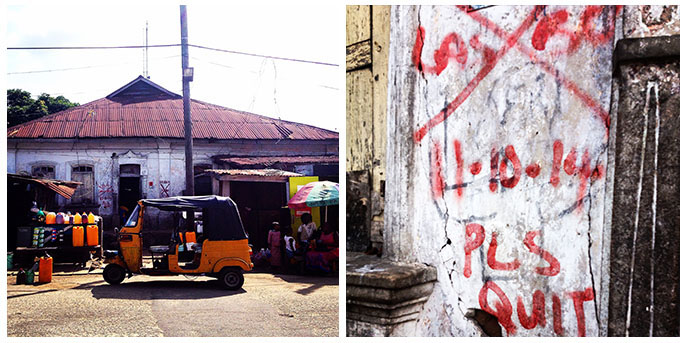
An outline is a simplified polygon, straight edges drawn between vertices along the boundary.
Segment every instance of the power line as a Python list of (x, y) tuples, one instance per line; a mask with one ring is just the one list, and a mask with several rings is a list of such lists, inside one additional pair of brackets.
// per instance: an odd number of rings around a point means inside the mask
[[(257, 71), (245, 69), (214, 62), (207, 60), (195, 57), (191, 57), (191, 59), (200, 62), (212, 65), (243, 72), (255, 74), (259, 74)], [(327, 85), (321, 84), (308, 84), (311, 86), (315, 86), (323, 88), (334, 90), (339, 90), (339, 88)], [(287, 77), (279, 77), (280, 80), (284, 80), (295, 81), (295, 79)]]
[(290, 58), (274, 56), (243, 52), (223, 49), (215, 48), (192, 44), (189, 44), (189, 46), (207, 50), (216, 51), (235, 54), (257, 57), (287, 61), (296, 62), (315, 64), (338, 67), (338, 64), (316, 61), (307, 60)]
[[(203, 49), (214, 51), (236, 54), (248, 56), (264, 58), (287, 61), (338, 67), (338, 64), (329, 63), (325, 62), (308, 60), (283, 57), (267, 55), (231, 50), (215, 48), (192, 44), (188, 44), (189, 47), (193, 47)], [(90, 50), (103, 49), (123, 49), (146, 48), (146, 45), (128, 45), (124, 46), (55, 46), (33, 47), (8, 47), (7, 50), (81, 50), (86, 49)], [(147, 48), (170, 47), (176, 47), (181, 45), (179, 44), (159, 44), (157, 45), (148, 45)]]
[[(144, 48), (147, 46), (143, 45), (127, 45), (125, 46), (54, 46), (32, 47), (8, 47), (7, 50), (71, 50), (94, 49), (123, 49)], [(148, 45), (148, 47), (177, 47), (181, 44), (159, 44), (157, 45)]]
[[(7, 75), (26, 74), (38, 73), (55, 72), (75, 70), (95, 68), (117, 66), (136, 63), (137, 62), (123, 62), (121, 63), (96, 65), (77, 67), (64, 68), (58, 69), (40, 70), (28, 71), (12, 72), (8, 72)], [(167, 59), (177, 57), (181, 55), (175, 55), (154, 59), (157, 60)]]

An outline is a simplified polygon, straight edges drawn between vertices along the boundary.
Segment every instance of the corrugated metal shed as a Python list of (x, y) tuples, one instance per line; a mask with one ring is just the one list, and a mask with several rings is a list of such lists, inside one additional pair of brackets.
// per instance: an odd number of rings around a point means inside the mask
[(226, 175), (235, 176), (239, 175), (243, 176), (274, 177), (274, 176), (283, 177), (294, 177), (303, 176), (302, 174), (286, 171), (275, 169), (209, 169), (204, 171), (207, 173), (217, 175)]
[[(166, 90), (143, 77), (138, 78), (106, 97), (29, 122), (8, 128), (8, 138), (99, 138), (138, 137), (184, 138), (183, 121), (183, 100), (177, 95)], [(338, 139), (338, 133), (309, 125), (285, 121), (198, 101), (191, 100), (191, 113), (193, 125), (192, 134), (194, 139), (240, 139), (263, 140), (317, 140)]]
[(253, 156), (231, 157), (219, 156), (214, 158), (216, 163), (225, 163), (232, 167), (244, 167), (257, 166), (268, 167), (277, 164), (338, 164), (338, 155), (320, 155), (318, 156)]
[(26, 183), (33, 183), (41, 185), (53, 191), (66, 199), (70, 199), (73, 195), (77, 187), (82, 184), (81, 182), (71, 181), (56, 180), (35, 178), (34, 177), (8, 173), (8, 182), (16, 181)]
[(220, 181), (239, 181), (262, 182), (287, 182), (290, 177), (304, 176), (302, 174), (276, 169), (210, 169), (205, 171), (206, 174), (211, 176)]

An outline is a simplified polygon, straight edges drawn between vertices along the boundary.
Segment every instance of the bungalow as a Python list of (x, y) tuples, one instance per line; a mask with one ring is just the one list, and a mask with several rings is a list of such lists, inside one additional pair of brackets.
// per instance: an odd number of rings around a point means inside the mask
[[(106, 228), (121, 225), (120, 211), (131, 210), (138, 199), (182, 195), (185, 185), (183, 98), (142, 76), (140, 76), (103, 98), (29, 122), (8, 128), (7, 172), (56, 179), (82, 182), (71, 199), (56, 199), (61, 210), (93, 211), (103, 217)], [(304, 124), (281, 120), (193, 100), (191, 106), (195, 184), (195, 195), (218, 194), (231, 196), (242, 210), (248, 232), (262, 230), (266, 222), (270, 222), (289, 198), (289, 183), (293, 176), (313, 176), (338, 182), (338, 133)], [(264, 201), (254, 201), (257, 193)]]

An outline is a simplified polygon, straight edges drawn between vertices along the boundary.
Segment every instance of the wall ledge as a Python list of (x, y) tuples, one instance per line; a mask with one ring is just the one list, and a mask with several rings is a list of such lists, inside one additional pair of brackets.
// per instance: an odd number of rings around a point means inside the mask
[(618, 40), (614, 52), (614, 62), (613, 69), (616, 70), (619, 64), (650, 59), (673, 58), (679, 58), (680, 52), (680, 35), (673, 35), (671, 36), (665, 36), (638, 38), (627, 38)]
[(353, 252), (347, 252), (346, 294), (347, 328), (347, 336), (388, 336), (401, 324), (415, 320), (432, 291), (436, 280), (436, 268), (418, 263), (410, 263), (394, 262), (385, 258)]

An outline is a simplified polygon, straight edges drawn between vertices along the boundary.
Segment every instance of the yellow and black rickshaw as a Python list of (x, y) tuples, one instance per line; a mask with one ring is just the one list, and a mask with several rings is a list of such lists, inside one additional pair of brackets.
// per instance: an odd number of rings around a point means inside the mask
[[(225, 288), (233, 290), (240, 289), (244, 282), (243, 271), (250, 271), (253, 266), (251, 259), (252, 251), (235, 203), (229, 197), (211, 196), (180, 196), (167, 198), (138, 200), (138, 204), (121, 230), (117, 232), (118, 250), (105, 252), (107, 266), (103, 269), (103, 277), (109, 284), (118, 284), (134, 274), (157, 275), (205, 275), (218, 278)], [(202, 214), (202, 219), (194, 223), (195, 216), (185, 228), (174, 227), (169, 245), (152, 246), (148, 248), (152, 256), (152, 267), (143, 268), (143, 247), (142, 234), (146, 232), (143, 221), (145, 210), (150, 207), (165, 211), (173, 211), (177, 213)]]

